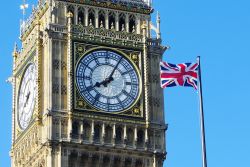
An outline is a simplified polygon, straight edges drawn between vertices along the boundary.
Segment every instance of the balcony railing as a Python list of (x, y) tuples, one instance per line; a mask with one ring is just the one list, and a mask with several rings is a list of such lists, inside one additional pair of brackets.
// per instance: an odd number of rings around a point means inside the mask
[(86, 34), (91, 35), (103, 37), (106, 37), (116, 39), (127, 40), (131, 41), (142, 42), (143, 38), (143, 36), (139, 34), (133, 34), (125, 32), (115, 31), (105, 29), (101, 28), (96, 28), (89, 26), (91, 27), (85, 27), (81, 25), (73, 25), (73, 33), (76, 33), (80, 35)]
[(150, 8), (152, 5), (152, 0), (95, 0), (101, 2), (106, 2), (119, 3), (123, 5), (128, 5), (137, 7)]

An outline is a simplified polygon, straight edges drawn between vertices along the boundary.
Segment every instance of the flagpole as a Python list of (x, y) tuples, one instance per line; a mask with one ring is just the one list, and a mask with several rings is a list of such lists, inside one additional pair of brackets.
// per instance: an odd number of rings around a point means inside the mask
[(199, 64), (198, 69), (198, 76), (199, 80), (198, 85), (200, 106), (200, 120), (201, 136), (202, 152), (202, 167), (207, 167), (207, 161), (206, 152), (206, 148), (205, 131), (204, 115), (203, 108), (203, 103), (202, 88), (201, 71), (200, 56), (198, 56), (197, 58), (198, 66)]

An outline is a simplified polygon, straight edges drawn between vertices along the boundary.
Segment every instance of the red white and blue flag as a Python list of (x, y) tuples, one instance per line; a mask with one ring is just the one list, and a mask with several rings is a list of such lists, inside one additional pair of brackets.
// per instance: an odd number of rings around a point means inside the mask
[(198, 63), (190, 63), (176, 64), (172, 64), (165, 62), (160, 62), (160, 68), (161, 86), (163, 88), (177, 86), (182, 86), (193, 87), (196, 89), (197, 89), (198, 77)]

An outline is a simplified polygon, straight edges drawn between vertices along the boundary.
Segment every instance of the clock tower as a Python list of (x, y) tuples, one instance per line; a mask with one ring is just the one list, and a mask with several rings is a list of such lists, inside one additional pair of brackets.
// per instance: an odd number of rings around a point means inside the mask
[(152, 5), (152, 0), (39, 0), (37, 7), (33, 9), (31, 16), (21, 24), (20, 37), (22, 45), (21, 50), (15, 46), (13, 53), (13, 73), (12, 77), (13, 91), (12, 132), (12, 147), (10, 153), (12, 161), (12, 167), (162, 167), (166, 157), (165, 134), (167, 127), (164, 120), (164, 109), (163, 92), (160, 86), (159, 64), (163, 54), (167, 48), (161, 45), (160, 18), (158, 14), (156, 26), (151, 23)]

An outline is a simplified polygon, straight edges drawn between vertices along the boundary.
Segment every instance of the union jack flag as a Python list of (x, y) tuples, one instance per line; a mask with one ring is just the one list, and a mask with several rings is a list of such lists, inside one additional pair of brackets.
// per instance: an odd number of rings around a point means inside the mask
[(197, 85), (198, 69), (198, 63), (190, 63), (176, 64), (172, 64), (165, 62), (160, 62), (160, 68), (161, 86), (163, 88), (177, 86), (182, 86), (193, 87), (196, 89), (197, 89)]

